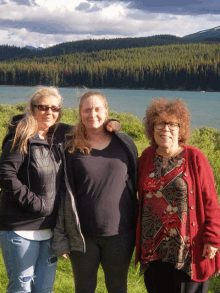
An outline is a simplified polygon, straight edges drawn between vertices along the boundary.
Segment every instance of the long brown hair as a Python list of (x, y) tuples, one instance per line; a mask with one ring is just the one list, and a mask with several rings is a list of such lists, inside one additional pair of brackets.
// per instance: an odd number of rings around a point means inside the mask
[[(89, 154), (91, 150), (91, 147), (88, 140), (87, 130), (82, 122), (80, 115), (83, 104), (86, 99), (91, 97), (93, 96), (97, 96), (101, 99), (106, 110), (108, 109), (108, 103), (105, 97), (98, 91), (88, 91), (83, 94), (80, 99), (79, 108), (79, 115), (80, 119), (78, 123), (75, 128), (72, 132), (66, 135), (66, 142), (68, 149), (69, 153), (75, 152), (73, 151), (78, 150), (82, 153)], [(107, 116), (106, 119), (107, 121)]]
[[(16, 127), (15, 135), (13, 140), (12, 149), (17, 148), (19, 153), (26, 153), (28, 152), (28, 148), (27, 143), (28, 143), (28, 139), (34, 136), (37, 132), (38, 128), (38, 124), (36, 119), (35, 118), (35, 108), (33, 107), (37, 102), (40, 98), (47, 96), (53, 96), (59, 99), (60, 101), (60, 107), (62, 104), (62, 97), (59, 92), (55, 87), (37, 86), (34, 91), (31, 95), (27, 103), (23, 118), (21, 119)], [(62, 114), (61, 111), (61, 107), (60, 109), (58, 118), (56, 122), (57, 123), (60, 119)], [(15, 126), (12, 123), (11, 126)]]

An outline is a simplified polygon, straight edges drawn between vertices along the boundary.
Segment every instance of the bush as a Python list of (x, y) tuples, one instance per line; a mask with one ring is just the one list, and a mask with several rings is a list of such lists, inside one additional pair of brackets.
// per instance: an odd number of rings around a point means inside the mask
[[(199, 129), (194, 130), (192, 134), (192, 139), (190, 140), (190, 144), (195, 146), (202, 150), (208, 158), (213, 170), (216, 182), (217, 190), (219, 195), (220, 189), (220, 133), (216, 128), (204, 127)], [(148, 146), (149, 142), (144, 136), (142, 123), (139, 118), (136, 117), (129, 113), (118, 113), (110, 110), (109, 114), (109, 118), (118, 119), (122, 125), (122, 130), (130, 135), (134, 139), (138, 149), (139, 154)], [(74, 284), (70, 262), (69, 260), (65, 262), (59, 260), (56, 279), (54, 287), (55, 292), (65, 293), (74, 292)], [(6, 133), (9, 119), (13, 116), (23, 112), (25, 107), (25, 103), (19, 103), (18, 105), (12, 106), (0, 104), (0, 110), (2, 114), (0, 118), (0, 145), (2, 141)], [(143, 280), (143, 276), (139, 277), (139, 267), (134, 267), (134, 256), (129, 270), (128, 283), (128, 291), (134, 293), (146, 292)], [(63, 113), (62, 122), (70, 124), (76, 124), (78, 120), (78, 109), (63, 109)], [(220, 292), (220, 278), (211, 278), (209, 289), (208, 293), (215, 293)], [(99, 271), (97, 292), (103, 293), (107, 291), (104, 285), (104, 278), (103, 271), (100, 267)], [(5, 269), (0, 270), (0, 288), (1, 292), (6, 291), (7, 277)], [(0, 266), (4, 268), (2, 257), (0, 252)]]
[[(193, 131), (191, 141), (190, 139), (190, 144), (193, 145), (202, 150), (207, 157), (212, 167), (214, 175), (216, 182), (216, 186), (218, 194), (220, 194), (220, 132), (216, 128), (208, 127), (202, 127)], [(138, 117), (134, 116), (130, 113), (118, 113), (114, 111), (109, 110), (109, 118), (113, 118), (119, 120), (122, 125), (122, 131), (130, 135), (134, 140), (136, 144), (138, 151), (139, 155), (149, 144), (149, 142), (146, 138), (144, 134), (144, 129), (141, 121)], [(2, 114), (0, 118), (0, 146), (7, 132), (7, 128), (9, 119), (13, 116), (21, 113), (24, 111), (26, 104), (24, 103), (20, 103), (16, 105), (0, 105), (0, 110)], [(69, 108), (64, 108), (62, 117), (61, 122), (74, 125), (77, 123), (79, 118), (78, 113), (78, 109), (73, 110)], [(1, 155), (1, 149), (0, 152)]]
[(199, 129), (195, 129), (192, 134), (192, 139), (190, 140), (190, 144), (195, 146), (201, 150), (202, 150), (208, 159), (213, 170), (214, 176), (215, 178), (217, 191), (220, 196), (220, 131), (215, 128), (211, 127), (203, 127)]

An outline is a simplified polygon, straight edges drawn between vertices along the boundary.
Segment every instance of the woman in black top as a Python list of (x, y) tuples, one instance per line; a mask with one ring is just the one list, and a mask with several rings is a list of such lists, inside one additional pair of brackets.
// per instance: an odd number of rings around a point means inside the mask
[(9, 281), (7, 293), (25, 292), (44, 293), (51, 293), (55, 277), (57, 258), (51, 249), (51, 243), (56, 220), (61, 183), (63, 182), (64, 168), (64, 152), (62, 144), (65, 133), (70, 132), (71, 126), (59, 122), (61, 115), (62, 98), (57, 89), (52, 87), (40, 86), (35, 89), (28, 102), (24, 114), (13, 117), (9, 126), (9, 132), (3, 142), (3, 151), (0, 160), (0, 243)]
[[(107, 289), (111, 293), (127, 293), (127, 274), (134, 247), (137, 210), (137, 200), (136, 196), (137, 184), (137, 151), (133, 141), (128, 135), (123, 133), (111, 134), (104, 131), (104, 125), (108, 115), (107, 101), (100, 92), (91, 91), (84, 94), (81, 99), (79, 109), (80, 121), (74, 131), (67, 140), (67, 149), (66, 156), (68, 179), (71, 191), (67, 193), (62, 215), (60, 212), (60, 220), (55, 232), (54, 246), (61, 252), (69, 253), (74, 273), (76, 293), (90, 293), (95, 292), (97, 281), (97, 273), (100, 262), (104, 270)], [(73, 206), (73, 202), (76, 202), (83, 239), (76, 237), (77, 233), (73, 234), (75, 224), (71, 216), (69, 204)], [(65, 246), (63, 237), (66, 233), (68, 245)], [(63, 216), (64, 220), (65, 231), (61, 230)], [(85, 246), (83, 249), (79, 243), (85, 242)], [(59, 248), (58, 240), (61, 244)], [(83, 252), (86, 247), (86, 252)]]
[(57, 258), (51, 251), (51, 242), (53, 234), (52, 230), (55, 226), (58, 203), (58, 197), (61, 180), (63, 176), (63, 161), (61, 156), (60, 145), (64, 138), (64, 133), (70, 131), (70, 126), (58, 123), (61, 116), (62, 97), (56, 89), (51, 87), (38, 87), (31, 96), (26, 108), (24, 115), (15, 116), (10, 123), (9, 132), (5, 138), (3, 144), (3, 150), (0, 161), (0, 185), (1, 189), (0, 200), (0, 243), (9, 281), (7, 293), (25, 292), (46, 293), (52, 292), (53, 285), (55, 277)]

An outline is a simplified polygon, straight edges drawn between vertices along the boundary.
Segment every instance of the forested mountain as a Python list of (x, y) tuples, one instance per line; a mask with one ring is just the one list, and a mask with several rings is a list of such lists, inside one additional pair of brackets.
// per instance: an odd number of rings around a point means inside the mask
[(85, 86), (91, 88), (113, 87), (118, 88), (170, 89), (201, 90), (209, 90), (220, 91), (220, 47), (218, 43), (220, 40), (220, 26), (209, 30), (200, 32), (180, 38), (172, 35), (159, 35), (150, 37), (132, 38), (126, 38), (94, 40), (87, 40), (64, 43), (48, 48), (40, 50), (30, 50), (26, 48), (18, 48), (14, 46), (0, 46), (0, 85), (35, 85), (40, 84), (53, 85), (61, 87), (76, 86)]
[(203, 31), (188, 35), (182, 38), (171, 35), (157, 35), (148, 37), (130, 38), (102, 39), (97, 40), (95, 39), (77, 41), (62, 43), (45, 49), (41, 48), (35, 48), (31, 46), (27, 46), (24, 48), (19, 48), (14, 46), (2, 45), (0, 47), (0, 61), (15, 59), (42, 57), (58, 56), (68, 54), (79, 53), (86, 52), (84, 53), (97, 52), (103, 50), (113, 50), (133, 48), (147, 47), (156, 46), (161, 46), (175, 44), (181, 44), (201, 42), (206, 43), (213, 43), (220, 42), (220, 27), (216, 27), (211, 29)]
[(134, 38), (118, 38), (114, 39), (86, 40), (72, 42), (62, 43), (45, 49), (32, 51), (25, 48), (18, 48), (13, 46), (11, 47), (6, 45), (0, 46), (0, 61), (3, 61), (13, 59), (21, 59), (26, 57), (29, 58), (42, 57), (57, 56), (68, 54), (86, 52), (84, 53), (97, 52), (103, 50), (114, 50), (132, 48), (146, 47), (167, 45), (172, 44), (181, 44), (187, 42), (178, 37), (170, 35), (158, 35), (157, 36)]
[(217, 44), (185, 44), (181, 45), (173, 45), (115, 50), (104, 50), (97, 52), (68, 54), (60, 56), (43, 58), (25, 59), (13, 61), (0, 62), (0, 84), (15, 85), (35, 85), (39, 84), (52, 85), (61, 87), (76, 86), (85, 86), (89, 88), (133, 88), (156, 89), (174, 89), (197, 90), (211, 90), (220, 91), (220, 46)]
[(4, 61), (14, 59), (30, 58), (32, 59), (38, 57), (38, 58), (55, 56), (59, 56), (67, 54), (79, 53), (86, 52), (84, 53), (97, 52), (103, 50), (113, 50), (133, 48), (147, 47), (156, 46), (161, 46), (174, 44), (201, 43), (215, 43), (220, 42), (220, 27), (216, 27), (211, 29), (202, 31), (192, 34), (186, 36), (182, 38), (171, 35), (157, 35), (148, 37), (130, 38), (102, 39), (94, 39), (77, 41), (62, 43), (45, 49), (41, 48), (35, 48), (31, 46), (27, 46), (23, 48), (12, 46), (4, 45), (0, 45), (0, 61)]
[(188, 41), (199, 42), (220, 42), (220, 26), (216, 27), (211, 29), (200, 31), (196, 33), (185, 36), (181, 39)]
[(14, 46), (4, 45), (0, 45), (0, 61), (8, 60), (16, 58), (25, 58), (31, 51), (27, 48), (22, 48)]

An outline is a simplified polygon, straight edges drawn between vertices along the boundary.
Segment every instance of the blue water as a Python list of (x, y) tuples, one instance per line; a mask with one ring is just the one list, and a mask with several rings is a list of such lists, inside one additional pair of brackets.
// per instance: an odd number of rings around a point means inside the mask
[[(191, 126), (192, 128), (204, 126), (213, 126), (220, 130), (220, 92), (199, 92), (177, 91), (149, 90), (145, 90), (101, 89), (100, 91), (105, 95), (108, 101), (110, 109), (119, 112), (127, 112), (139, 117), (144, 117), (147, 106), (153, 98), (161, 97), (174, 98), (181, 98), (186, 104), (191, 114)], [(16, 104), (20, 102), (26, 102), (33, 89), (32, 87), (24, 87), (0, 86), (0, 104)], [(77, 97), (84, 91), (83, 89), (65, 88), (61, 88), (60, 91), (64, 99), (63, 103), (64, 107), (69, 107), (74, 108), (78, 106), (78, 101)]]

